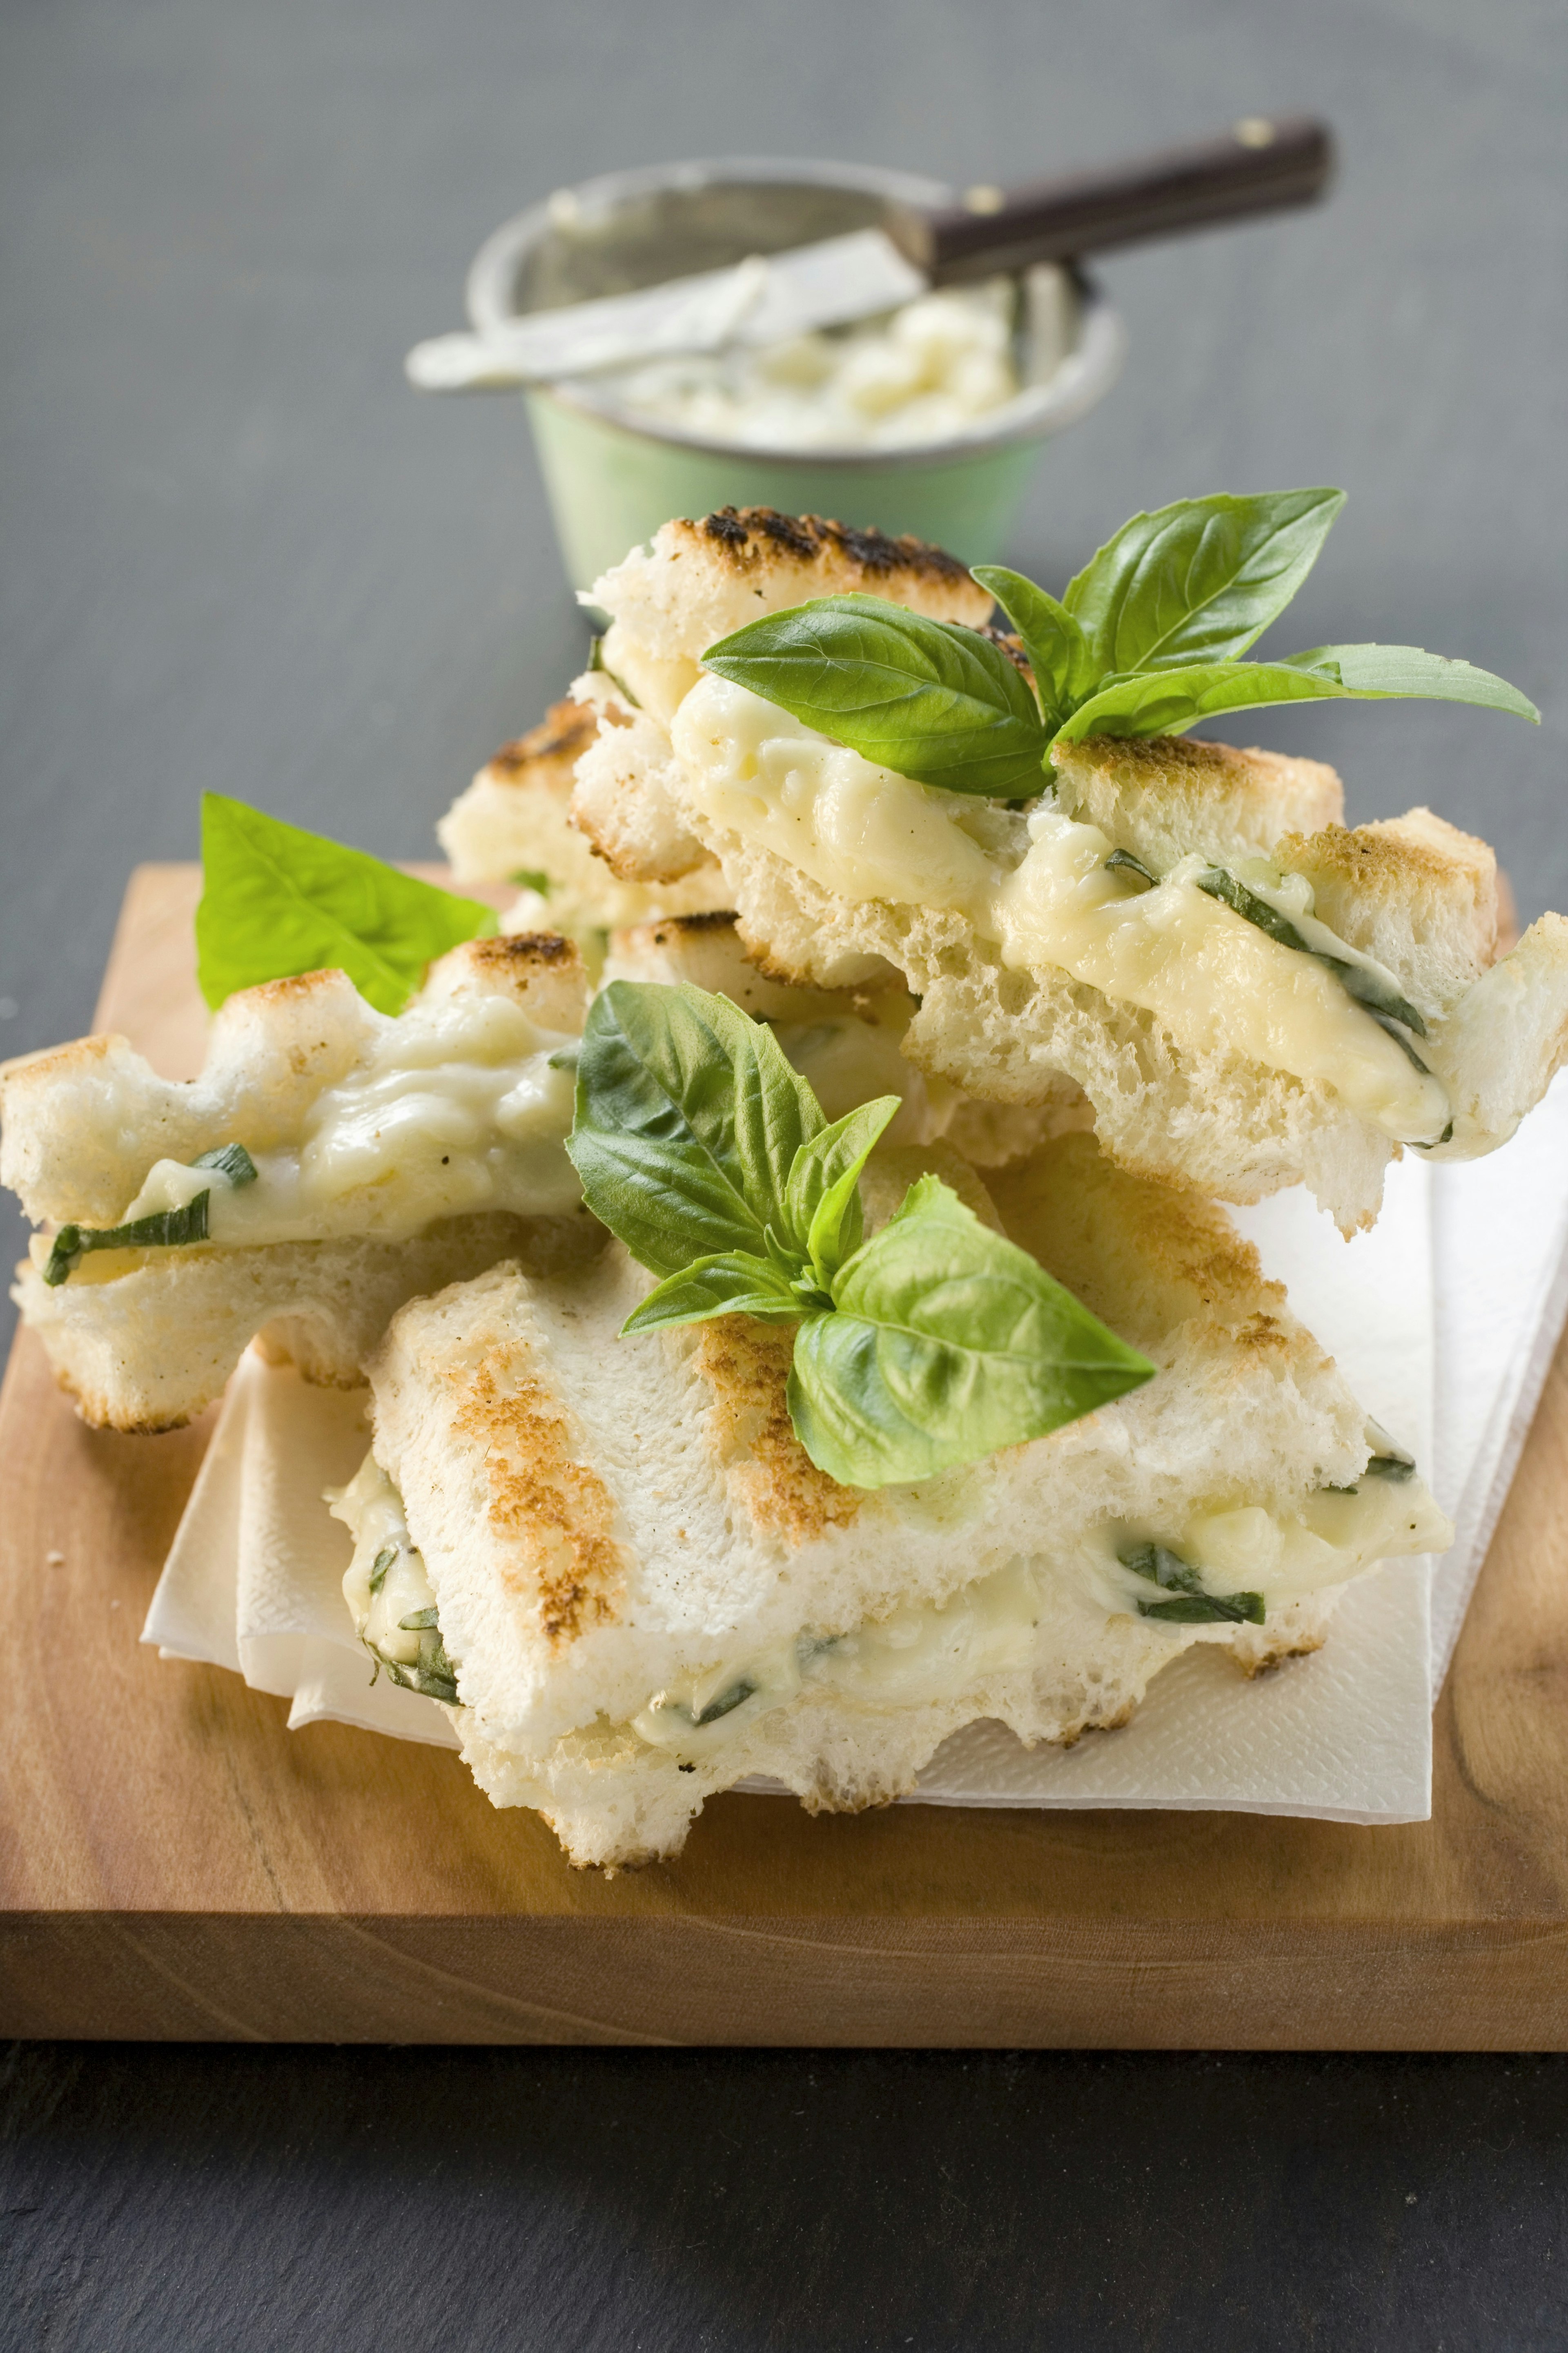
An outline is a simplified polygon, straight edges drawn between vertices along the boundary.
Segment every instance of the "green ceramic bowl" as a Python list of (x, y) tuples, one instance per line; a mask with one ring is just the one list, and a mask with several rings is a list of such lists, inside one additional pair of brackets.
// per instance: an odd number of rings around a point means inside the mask
[[(723, 505), (764, 505), (927, 538), (973, 564), (997, 560), (1046, 439), (1086, 414), (1115, 380), (1124, 346), (1121, 321), (1089, 279), (1075, 274), (1065, 361), (1026, 338), (1026, 389), (1001, 412), (959, 438), (911, 449), (799, 454), (733, 448), (635, 417), (589, 379), (524, 396), (564, 564), (572, 584), (585, 586), (673, 515), (699, 516)], [(939, 182), (868, 167), (819, 163), (732, 160), (677, 164), (613, 174), (563, 191), (499, 228), (483, 245), (468, 275), (468, 312), (479, 332), (528, 311), (628, 289), (879, 223), (894, 203), (940, 206), (954, 198)]]

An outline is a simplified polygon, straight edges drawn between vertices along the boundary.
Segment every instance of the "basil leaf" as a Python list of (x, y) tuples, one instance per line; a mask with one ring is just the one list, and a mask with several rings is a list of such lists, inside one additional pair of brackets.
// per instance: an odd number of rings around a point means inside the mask
[(821, 1284), (826, 1288), (839, 1267), (861, 1243), (863, 1224), (858, 1181), (868, 1156), (901, 1104), (900, 1097), (888, 1096), (865, 1103), (822, 1131), (797, 1153), (789, 1175), (784, 1208), (792, 1235), (799, 1240)]
[(900, 775), (955, 792), (1002, 797), (1037, 794), (1048, 733), (1026, 682), (1003, 650), (977, 632), (912, 613), (878, 597), (854, 595), (826, 598), (759, 619), (706, 650), (703, 667), (790, 712), (802, 722)]
[(1106, 871), (1125, 870), (1135, 873), (1144, 881), (1152, 885), (1157, 885), (1161, 878), (1148, 868), (1132, 852), (1118, 848), (1103, 861)]
[(974, 566), (972, 576), (991, 593), (1017, 628), (1032, 670), (1047, 726), (1054, 732), (1089, 692), (1101, 676), (1091, 646), (1077, 618), (1059, 601), (1022, 575), (1004, 567)]
[(237, 1189), (258, 1180), (258, 1172), (249, 1154), (241, 1144), (232, 1143), (198, 1155), (189, 1165), (193, 1167), (220, 1172), (227, 1177), (232, 1187)]
[(184, 1206), (154, 1212), (109, 1229), (91, 1229), (69, 1222), (58, 1230), (41, 1275), (44, 1282), (53, 1288), (64, 1283), (85, 1253), (102, 1250), (179, 1246), (203, 1242), (208, 1238), (209, 1191), (202, 1191)]
[(552, 892), (552, 878), (546, 871), (522, 868), (512, 871), (507, 879), (515, 886), (531, 891), (547, 899)]
[(798, 1319), (804, 1312), (803, 1302), (787, 1277), (771, 1261), (744, 1252), (729, 1252), (700, 1259), (664, 1281), (652, 1291), (626, 1320), (620, 1336), (668, 1328), (740, 1312), (770, 1322)]
[(1337, 977), (1349, 994), (1385, 1027), (1397, 1022), (1423, 1038), (1426, 1033), (1424, 1017), (1390, 983), (1364, 965), (1312, 948), (1288, 918), (1224, 870), (1213, 867), (1194, 878), (1196, 888), (1219, 900), (1280, 944), (1314, 958)]
[(1539, 713), (1525, 697), (1500, 678), (1468, 665), (1405, 648), (1348, 647), (1320, 649), (1276, 662), (1223, 661), (1109, 679), (1067, 722), (1059, 734), (1069, 741), (1095, 734), (1122, 737), (1181, 733), (1202, 719), (1232, 710), (1312, 700), (1344, 699), (1364, 700), (1415, 696), (1468, 702), (1539, 721)]
[(567, 1145), (590, 1208), (647, 1268), (664, 1277), (680, 1272), (698, 1259), (735, 1252), (766, 1258), (765, 1229), (784, 1226), (784, 1197), (795, 1152), (825, 1124), (813, 1093), (790, 1066), (772, 1032), (726, 1000), (691, 987), (616, 981), (594, 999), (578, 1057), (575, 1123)]
[(715, 1035), (731, 1074), (731, 1134), (742, 1192), (763, 1225), (787, 1233), (789, 1221), (786, 1200), (792, 1169), (802, 1148), (822, 1134), (826, 1124), (813, 1088), (788, 1060), (772, 1028), (752, 1018), (728, 997), (679, 984), (681, 992)]
[(914, 1185), (896, 1218), (848, 1261), (833, 1285), (835, 1313), (809, 1317), (797, 1335), (787, 1398), (794, 1425), (814, 1462), (840, 1482), (869, 1488), (922, 1478), (1056, 1429), (1152, 1377), (1153, 1366), (1120, 1341), (1028, 1255), (985, 1227), (934, 1176)]
[(1440, 657), (1414, 647), (1363, 644), (1321, 647), (1290, 657), (1286, 666), (1333, 678), (1344, 695), (1356, 699), (1433, 699), (1460, 702), (1507, 712), (1540, 724), (1541, 712), (1531, 701), (1510, 682), (1465, 660)]
[(342, 968), (373, 1007), (395, 1016), (420, 986), (428, 964), (463, 941), (498, 930), (495, 912), (476, 902), (453, 895), (372, 858), (216, 794), (203, 797), (204, 893), (195, 916), (199, 986), (208, 1005), (216, 1008), (234, 991), (320, 969)]
[[(582, 1181), (586, 1204), (643, 1265), (663, 1277), (679, 1273), (696, 1260), (724, 1251), (765, 1256), (763, 1224), (747, 1202), (734, 1149), (731, 1073), (715, 1038), (678, 989), (616, 981), (600, 993), (591, 1007), (578, 1054), (574, 1125), (565, 1146)], [(648, 998), (667, 1000), (656, 1013)]]
[(1265, 1605), (1260, 1594), (1247, 1590), (1217, 1597), (1205, 1591), (1201, 1574), (1169, 1548), (1152, 1542), (1120, 1548), (1117, 1557), (1123, 1567), (1180, 1598), (1162, 1602), (1138, 1602), (1140, 1615), (1166, 1622), (1191, 1623), (1215, 1622), (1265, 1622)]
[(1264, 1598), (1257, 1592), (1244, 1591), (1225, 1596), (1186, 1595), (1162, 1602), (1139, 1602), (1139, 1615), (1156, 1620), (1178, 1623), (1233, 1622), (1265, 1623)]
[(1285, 607), (1307, 576), (1344, 501), (1344, 493), (1328, 487), (1244, 497), (1226, 494), (1183, 501), (1131, 519), (1069, 584), (1064, 601), (1089, 644), (1093, 678), (1241, 656)]

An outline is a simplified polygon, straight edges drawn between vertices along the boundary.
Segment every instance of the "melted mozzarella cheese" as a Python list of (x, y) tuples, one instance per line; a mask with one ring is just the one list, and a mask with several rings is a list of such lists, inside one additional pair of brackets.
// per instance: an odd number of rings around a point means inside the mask
[(1095, 1548), (1100, 1553), (1093, 1587), (1110, 1606), (1132, 1607), (1154, 1598), (1150, 1583), (1124, 1567), (1117, 1555), (1131, 1546), (1153, 1541), (1168, 1547), (1200, 1576), (1205, 1590), (1218, 1597), (1247, 1590), (1261, 1593), (1268, 1612), (1350, 1578), (1384, 1558), (1440, 1549), (1451, 1540), (1452, 1528), (1418, 1477), (1396, 1480), (1368, 1474), (1352, 1491), (1319, 1490), (1303, 1496), (1296, 1515), (1272, 1514), (1257, 1506), (1228, 1506), (1193, 1514), (1173, 1526), (1122, 1524), (1100, 1531)]
[[(1261, 1593), (1268, 1612), (1346, 1581), (1381, 1560), (1447, 1544), (1453, 1531), (1418, 1478), (1382, 1479), (1367, 1473), (1354, 1489), (1309, 1493), (1294, 1515), (1226, 1505), (1190, 1514), (1177, 1526), (1102, 1522), (1067, 1556), (1020, 1557), (937, 1603), (910, 1604), (837, 1636), (805, 1628), (792, 1640), (702, 1667), (665, 1685), (633, 1718), (629, 1729), (649, 1746), (691, 1762), (710, 1754), (760, 1717), (808, 1694), (852, 1710), (903, 1709), (955, 1698), (998, 1675), (1029, 1671), (1038, 1651), (1047, 1582), (1064, 1583), (1109, 1617), (1132, 1615), (1155, 1588), (1122, 1566), (1117, 1555), (1132, 1544), (1155, 1541), (1177, 1552), (1216, 1597), (1245, 1590)], [(360, 1639), (384, 1659), (413, 1664), (419, 1639), (400, 1621), (436, 1606), (436, 1595), (410, 1536), (398, 1489), (369, 1454), (353, 1481), (326, 1495), (333, 1514), (351, 1529), (356, 1546), (342, 1588)], [(371, 1588), (375, 1561), (388, 1548), (395, 1554), (374, 1594)], [(1173, 1640), (1190, 1637), (1191, 1625), (1172, 1627)]]
[(571, 1069), (552, 1066), (552, 1055), (576, 1041), (539, 1029), (510, 999), (474, 993), (413, 1008), (387, 1028), (364, 1064), (312, 1103), (295, 1147), (256, 1155), (257, 1179), (239, 1187), (217, 1172), (164, 1159), (155, 1164), (123, 1221), (188, 1203), (199, 1191), (209, 1191), (208, 1238), (227, 1246), (366, 1235), (403, 1240), (442, 1218), (481, 1210), (545, 1215), (567, 1212), (580, 1200), (580, 1186), (563, 1148), (573, 1120), (574, 1081)]
[[(325, 1491), (331, 1514), (349, 1528), (354, 1539), (354, 1554), (342, 1583), (357, 1637), (384, 1661), (413, 1667), (420, 1657), (420, 1631), (403, 1627), (401, 1620), (434, 1608), (436, 1599), (420, 1554), (412, 1545), (399, 1493), (370, 1454), (346, 1487)], [(372, 1590), (376, 1560), (389, 1550), (395, 1556)]]
[(648, 1744), (696, 1760), (751, 1723), (805, 1692), (827, 1692), (847, 1709), (903, 1708), (953, 1698), (994, 1674), (1027, 1671), (1035, 1657), (1043, 1609), (1042, 1572), (1064, 1577), (1110, 1615), (1137, 1614), (1139, 1603), (1159, 1599), (1152, 1584), (1123, 1567), (1117, 1554), (1133, 1544), (1154, 1540), (1176, 1551), (1216, 1598), (1245, 1590), (1262, 1594), (1266, 1613), (1349, 1580), (1382, 1559), (1446, 1544), (1453, 1533), (1419, 1479), (1393, 1481), (1366, 1476), (1352, 1492), (1317, 1491), (1303, 1497), (1298, 1515), (1273, 1514), (1257, 1505), (1194, 1514), (1174, 1528), (1147, 1529), (1109, 1521), (1094, 1530), (1071, 1560), (1023, 1560), (966, 1587), (942, 1604), (913, 1605), (834, 1639), (804, 1630), (794, 1641), (706, 1669), (664, 1689), (633, 1719), (632, 1729)]
[[(679, 706), (671, 737), (694, 801), (715, 825), (770, 849), (826, 888), (852, 900), (883, 899), (962, 912), (1016, 969), (1054, 965), (1104, 993), (1154, 1013), (1191, 1051), (1234, 1050), (1268, 1068), (1331, 1084), (1354, 1111), (1401, 1141), (1433, 1143), (1450, 1117), (1447, 1093), (1314, 957), (1283, 945), (1196, 886), (1205, 861), (1190, 858), (1152, 889), (1124, 870), (1106, 869), (1114, 846), (1100, 829), (1047, 807), (1029, 818), (1027, 850), (1015, 865), (991, 856), (974, 837), (975, 803), (900, 777), (808, 728), (743, 689), (706, 676)], [(1314, 925), (1330, 953), (1358, 959), (1326, 926)]]
[(685, 700), (675, 718), (671, 740), (694, 801), (716, 825), (767, 848), (826, 888), (854, 900), (897, 898), (935, 907), (973, 910), (985, 902), (994, 880), (990, 860), (956, 822), (955, 796), (938, 794), (875, 765), (741, 688), (707, 675)]
[(1031, 847), (1022, 864), (999, 885), (993, 901), (994, 929), (1005, 962), (1016, 966), (1058, 962), (1078, 979), (1156, 1014), (1182, 1042), (1196, 1051), (1237, 1051), (1266, 1067), (1328, 1082), (1357, 1113), (1403, 1141), (1435, 1142), (1450, 1116), (1447, 1095), (1315, 957), (1284, 945), (1196, 886), (1206, 861), (1188, 858), (1152, 890), (1123, 871), (1106, 869), (1114, 846), (1098, 828), (1046, 808), (1030, 818)]
[(1020, 1562), (967, 1587), (941, 1605), (910, 1606), (837, 1638), (808, 1632), (737, 1664), (727, 1663), (675, 1683), (658, 1694), (633, 1720), (632, 1729), (649, 1745), (695, 1758), (721, 1745), (744, 1725), (806, 1691), (826, 1694), (847, 1707), (900, 1708), (937, 1702), (991, 1675), (1027, 1667), (1042, 1608), (1037, 1585), (1026, 1564)]
[(683, 657), (663, 658), (654, 655), (615, 621), (603, 639), (602, 657), (605, 670), (629, 691), (637, 703), (668, 727), (683, 699), (697, 683), (701, 673), (696, 661)]

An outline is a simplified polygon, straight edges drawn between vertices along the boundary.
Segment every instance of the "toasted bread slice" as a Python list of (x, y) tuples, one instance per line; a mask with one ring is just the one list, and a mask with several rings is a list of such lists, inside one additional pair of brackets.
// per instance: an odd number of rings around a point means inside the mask
[(722, 904), (724, 886), (719, 869), (709, 860), (664, 887), (619, 881), (569, 818), (574, 766), (600, 733), (601, 714), (588, 703), (568, 701), (554, 704), (540, 726), (498, 751), (437, 824), (437, 836), (459, 881), (512, 881), (523, 894), (508, 928), (551, 928), (576, 935), (668, 914), (689, 913)]
[[(360, 1541), (346, 1586), (368, 1625), (370, 1560), (383, 1557), (393, 1508), (459, 1704), (449, 1713), (476, 1778), (496, 1803), (538, 1807), (576, 1862), (616, 1867), (677, 1852), (705, 1797), (754, 1773), (783, 1780), (812, 1810), (857, 1809), (900, 1795), (946, 1734), (980, 1716), (997, 1717), (1030, 1744), (1125, 1722), (1158, 1670), (1195, 1641), (1217, 1643), (1247, 1672), (1320, 1643), (1338, 1590), (1379, 1556), (1442, 1544), (1447, 1528), (1416, 1478), (1363, 1477), (1370, 1450), (1363, 1415), (1341, 1377), (1215, 1208), (1118, 1172), (1085, 1135), (1048, 1143), (999, 1187), (1009, 1229), (1101, 1304), (1160, 1368), (1148, 1387), (1052, 1435), (917, 1486), (867, 1492), (836, 1485), (805, 1456), (784, 1406), (791, 1334), (737, 1317), (669, 1335), (615, 1337), (648, 1281), (616, 1244), (592, 1267), (541, 1279), (504, 1267), (401, 1311), (371, 1364), (379, 1517), (344, 1508)], [(1220, 1591), (1260, 1594), (1262, 1623), (1180, 1623), (1143, 1614), (1159, 1589), (1118, 1556), (1144, 1544), (1172, 1547)], [(870, 1184), (872, 1221), (889, 1213), (922, 1156), (906, 1155)]]
[[(293, 1353), (309, 1377), (350, 1382), (395, 1309), (420, 1292), (473, 1273), (504, 1255), (543, 1269), (594, 1251), (604, 1235), (584, 1210), (563, 1145), (572, 1116), (572, 1077), (549, 1057), (581, 1032), (588, 995), (578, 951), (557, 936), (468, 942), (435, 964), (419, 996), (394, 1020), (374, 1012), (341, 972), (321, 972), (236, 994), (214, 1018), (204, 1072), (193, 1082), (166, 1082), (121, 1037), (89, 1038), (9, 1066), (0, 1077), (0, 1173), (35, 1221), (100, 1232), (207, 1198), (200, 1230), (161, 1244), (132, 1240), (66, 1257), (42, 1234), (13, 1293), (87, 1419), (125, 1430), (163, 1430), (191, 1418), (217, 1394), (252, 1335), (266, 1332), (272, 1351)], [(256, 1171), (249, 1179), (199, 1166), (201, 1155), (239, 1145)]]
[[(603, 668), (576, 681), (571, 692), (600, 713), (600, 732), (578, 759), (573, 820), (617, 879), (665, 892), (697, 874), (709, 856), (679, 812), (679, 777), (668, 746), (668, 723), (699, 675), (700, 658), (709, 646), (763, 615), (832, 594), (866, 593), (937, 617), (983, 627), (993, 601), (955, 558), (919, 540), (847, 528), (835, 522), (751, 508), (723, 510), (698, 521), (673, 521), (596, 583), (584, 600), (612, 614), (603, 647)], [(728, 903), (722, 889), (708, 903)]]
[[(994, 601), (952, 554), (910, 536), (889, 537), (874, 529), (858, 530), (815, 516), (789, 516), (766, 507), (721, 510), (700, 520), (674, 520), (661, 526), (648, 548), (638, 548), (595, 583), (584, 600), (611, 614), (614, 634), (605, 641), (604, 660), (614, 672), (618, 652), (639, 663), (678, 666), (697, 663), (708, 647), (760, 616), (818, 598), (852, 593), (873, 596), (935, 617), (983, 628), (990, 617)], [(671, 681), (663, 681), (664, 691), (643, 700), (664, 702)], [(641, 698), (637, 676), (620, 673)]]
[(733, 913), (713, 912), (630, 926), (612, 934), (603, 977), (657, 983), (685, 982), (728, 997), (774, 1029), (791, 1061), (806, 1076), (830, 1120), (881, 1094), (900, 1094), (904, 1105), (884, 1134), (889, 1144), (928, 1144), (942, 1136), (975, 1166), (990, 1168), (1018, 1159), (1048, 1136), (1086, 1124), (1087, 1109), (1081, 1092), (1068, 1081), (1046, 1102), (1017, 1105), (978, 1102), (940, 1080), (929, 1079), (903, 1056), (902, 1043), (919, 1009), (900, 975), (888, 966), (881, 980), (841, 991), (797, 986), (773, 978), (745, 952)]

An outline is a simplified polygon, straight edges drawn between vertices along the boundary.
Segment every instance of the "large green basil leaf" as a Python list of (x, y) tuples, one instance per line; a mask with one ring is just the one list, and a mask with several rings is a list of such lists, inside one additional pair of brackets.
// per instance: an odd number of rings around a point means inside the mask
[(811, 1090), (791, 1068), (772, 1033), (725, 999), (690, 987), (616, 981), (600, 993), (591, 1008), (578, 1058), (575, 1121), (568, 1148), (590, 1208), (649, 1270), (667, 1277), (714, 1254), (738, 1252), (766, 1258), (766, 1228), (784, 1225), (784, 1198), (795, 1153), (825, 1124)]
[(915, 614), (874, 596), (854, 595), (826, 598), (761, 618), (706, 650), (703, 667), (792, 713), (796, 719), (900, 776), (956, 792), (1002, 797), (1038, 794), (1048, 733), (1026, 682), (1004, 651), (978, 632)]
[(1091, 645), (1076, 617), (1059, 601), (1024, 576), (1004, 567), (977, 566), (972, 575), (991, 593), (1016, 627), (1032, 670), (1047, 727), (1056, 731), (1093, 688), (1100, 677)]
[(1064, 601), (1091, 643), (1096, 681), (1115, 674), (1239, 657), (1280, 613), (1302, 584), (1345, 500), (1342, 491), (1316, 488), (1245, 497), (1224, 494), (1176, 503), (1131, 519), (1069, 584)]
[(842, 1264), (861, 1243), (863, 1226), (858, 1182), (867, 1158), (901, 1103), (899, 1096), (886, 1096), (863, 1104), (827, 1127), (799, 1151), (790, 1173), (784, 1208), (791, 1237), (808, 1256), (818, 1281), (826, 1287)]
[(207, 1004), (215, 1008), (235, 991), (316, 970), (341, 968), (378, 1011), (395, 1016), (421, 985), (427, 965), (465, 940), (497, 932), (494, 911), (402, 872), (364, 852), (342, 846), (226, 797), (208, 793), (202, 799), (204, 893), (195, 916), (199, 984)]
[(1272, 662), (1223, 661), (1110, 679), (1069, 719), (1059, 733), (1068, 741), (1096, 734), (1123, 737), (1181, 733), (1202, 719), (1235, 710), (1313, 700), (1363, 700), (1422, 697), (1471, 702), (1539, 721), (1534, 705), (1508, 682), (1468, 663), (1426, 654), (1417, 648), (1332, 647)]
[[(763, 1225), (782, 1234), (788, 1227), (787, 1199), (792, 1171), (800, 1152), (823, 1132), (826, 1123), (813, 1088), (788, 1060), (772, 1028), (754, 1019), (727, 997), (679, 983), (679, 993), (714, 1035), (731, 1072), (730, 1134), (742, 1192)], [(659, 985), (642, 984), (651, 991)]]
[(797, 1335), (787, 1400), (795, 1429), (814, 1462), (843, 1483), (869, 1487), (920, 1479), (1048, 1432), (1152, 1378), (1154, 1367), (1111, 1334), (1026, 1253), (984, 1227), (938, 1178), (927, 1176), (912, 1187), (898, 1215), (847, 1262), (832, 1288), (836, 1312), (809, 1317)]
[(803, 1312), (803, 1301), (773, 1261), (746, 1253), (731, 1252), (701, 1259), (659, 1283), (629, 1316), (622, 1329), (622, 1336), (673, 1327), (740, 1312), (770, 1322), (797, 1319)]

